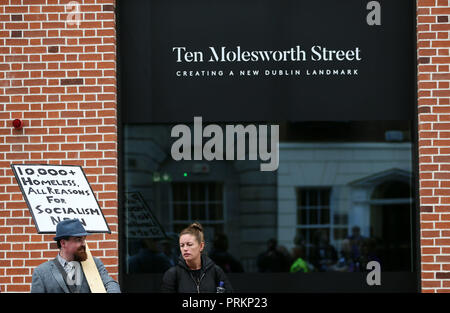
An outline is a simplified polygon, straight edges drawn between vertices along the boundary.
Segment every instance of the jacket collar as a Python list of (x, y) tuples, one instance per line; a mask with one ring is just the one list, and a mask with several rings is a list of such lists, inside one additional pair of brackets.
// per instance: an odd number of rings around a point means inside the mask
[[(63, 290), (64, 290), (65, 293), (70, 293), (70, 292), (66, 284), (62, 275), (56, 266), (53, 261), (51, 263), (50, 261), (52, 275), (53, 275), (55, 279)], [(56, 258), (55, 257), (56, 262), (58, 262), (60, 261)]]
[[(201, 268), (202, 272), (204, 272), (214, 265), (214, 263), (209, 257), (202, 253), (201, 256)], [(187, 270), (192, 270), (187, 266), (186, 262), (182, 256), (181, 254), (178, 259), (178, 265)]]

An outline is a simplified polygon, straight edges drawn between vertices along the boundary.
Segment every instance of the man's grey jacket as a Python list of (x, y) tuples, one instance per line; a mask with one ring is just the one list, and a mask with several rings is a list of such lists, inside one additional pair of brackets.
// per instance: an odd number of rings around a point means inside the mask
[[(31, 293), (70, 293), (69, 287), (68, 287), (62, 274), (55, 264), (53, 259), (40, 265), (33, 270), (32, 280)], [(93, 257), (103, 283), (107, 292), (110, 293), (120, 293), (120, 285), (111, 277), (110, 277), (106, 269), (100, 259)], [(83, 271), (81, 271), (82, 275), (82, 283), (79, 292), (82, 293), (91, 293), (90, 289)]]

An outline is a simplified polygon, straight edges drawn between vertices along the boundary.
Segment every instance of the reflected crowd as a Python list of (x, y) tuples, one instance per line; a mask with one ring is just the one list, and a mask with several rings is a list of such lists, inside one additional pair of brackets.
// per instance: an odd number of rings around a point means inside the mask
[[(351, 235), (341, 241), (339, 252), (329, 241), (327, 232), (323, 230), (316, 230), (311, 242), (307, 242), (300, 234), (293, 239), (294, 245), (290, 250), (284, 246), (278, 244), (274, 237), (267, 240), (267, 249), (259, 254), (256, 258), (257, 271), (263, 273), (269, 273), (288, 272), (292, 273), (329, 272), (356, 272), (365, 271), (367, 263), (374, 261), (381, 263), (382, 253), (382, 245), (379, 240), (361, 235), (359, 226), (353, 226)], [(135, 253), (129, 257), (129, 273), (162, 273), (175, 265), (180, 254), (178, 246), (178, 237), (175, 233), (164, 239), (156, 240), (151, 238), (141, 239)], [(227, 273), (241, 273), (245, 271), (241, 262), (228, 251), (229, 246), (228, 237), (224, 234), (219, 233), (214, 236), (213, 244), (208, 256)]]

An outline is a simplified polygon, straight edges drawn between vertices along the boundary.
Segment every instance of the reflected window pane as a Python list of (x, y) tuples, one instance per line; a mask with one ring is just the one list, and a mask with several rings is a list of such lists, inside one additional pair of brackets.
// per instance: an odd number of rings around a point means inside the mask
[(339, 240), (347, 238), (348, 234), (348, 229), (346, 228), (335, 228), (334, 231), (334, 238), (335, 240)]
[(308, 223), (307, 216), (308, 210), (304, 208), (302, 208), (298, 210), (297, 217), (298, 218), (297, 222), (298, 224), (307, 225)]
[(308, 210), (309, 212), (309, 224), (318, 224), (318, 214), (319, 210), (315, 209), (310, 209)]
[(205, 202), (206, 200), (206, 192), (207, 184), (201, 183), (191, 183), (189, 184), (190, 194), (190, 201), (195, 202)]
[(222, 203), (210, 203), (209, 206), (209, 219), (212, 220), (221, 220), (224, 218), (223, 213), (223, 208)]
[[(130, 261), (138, 258), (142, 250), (149, 248), (162, 253), (168, 239), (160, 238), (139, 238), (140, 234), (153, 234), (154, 229), (142, 230), (136, 227), (160, 224), (177, 248), (176, 235), (195, 220), (204, 226), (208, 252), (220, 256), (224, 248), (241, 265), (244, 272), (289, 272), (295, 260), (302, 259), (312, 272), (338, 271), (340, 259), (355, 263), (345, 271), (361, 271), (369, 260), (378, 260), (385, 271), (406, 271), (412, 268), (411, 220), (414, 211), (411, 163), (412, 145), (408, 138), (394, 145), (385, 141), (383, 129), (399, 128), (399, 123), (358, 125), (358, 137), (344, 125), (321, 123), (311, 132), (308, 124), (296, 123), (285, 123), (285, 131), (280, 138), (280, 165), (277, 171), (260, 171), (258, 161), (173, 161), (169, 153), (173, 140), (170, 136), (171, 125), (129, 125), (125, 164), (135, 164), (126, 168), (126, 190), (140, 192), (147, 203), (148, 209), (135, 204), (130, 208), (126, 241)], [(157, 222), (131, 220), (131, 216), (150, 216), (150, 210)], [(272, 260), (273, 244), (278, 254), (277, 260)], [(330, 134), (336, 137), (334, 142), (328, 142)], [(155, 180), (155, 173), (160, 173), (161, 179)], [(177, 250), (172, 247), (173, 255), (177, 255)], [(334, 127), (343, 129), (332, 131)]]
[(345, 225), (348, 223), (348, 215), (346, 214), (339, 213), (335, 213), (334, 216), (334, 224), (338, 224)]
[(223, 185), (222, 183), (218, 183), (212, 182), (208, 184), (208, 189), (209, 201), (222, 201), (223, 199)]
[(191, 219), (194, 220), (206, 220), (206, 207), (205, 203), (192, 203), (191, 206)]
[(314, 189), (309, 189), (311, 190), (308, 190), (306, 198), (307, 198), (307, 204), (309, 207), (316, 206), (319, 204), (319, 193), (318, 191)]
[(174, 223), (173, 226), (174, 232), (179, 233), (185, 228), (189, 226), (190, 225), (186, 224)]
[[(222, 223), (224, 218), (223, 203), (223, 182), (186, 182), (184, 183), (172, 183), (173, 195), (173, 216), (174, 220), (200, 221), (204, 224), (210, 221), (218, 221)], [(217, 226), (223, 228), (223, 223), (222, 226)]]
[(321, 209), (320, 214), (320, 224), (329, 224), (330, 222), (330, 213), (329, 209)]
[(173, 208), (174, 206), (174, 212), (173, 216), (174, 220), (186, 220), (189, 218), (188, 215), (188, 208), (187, 204), (184, 204), (174, 203)]

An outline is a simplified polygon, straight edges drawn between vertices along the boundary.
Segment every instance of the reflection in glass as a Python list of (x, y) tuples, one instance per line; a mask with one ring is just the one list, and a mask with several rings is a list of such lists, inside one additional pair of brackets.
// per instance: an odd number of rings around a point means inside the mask
[[(365, 271), (365, 265), (372, 260), (380, 261), (382, 271), (413, 271), (413, 253), (414, 193), (412, 187), (412, 149), (409, 122), (298, 122), (280, 123), (279, 168), (273, 172), (260, 172), (260, 162), (251, 160), (219, 161), (192, 160), (188, 161), (174, 161), (169, 151), (174, 140), (170, 135), (172, 125), (155, 124), (125, 125), (125, 190), (140, 192), (167, 235), (165, 238), (136, 238), (126, 235), (127, 254), (130, 262), (144, 249), (151, 251), (153, 256), (174, 264), (179, 253), (177, 233), (194, 221), (199, 221), (205, 227), (206, 249), (227, 272), (306, 272), (331, 271), (350, 272)], [(403, 134), (392, 141), (387, 134), (392, 129)]]

